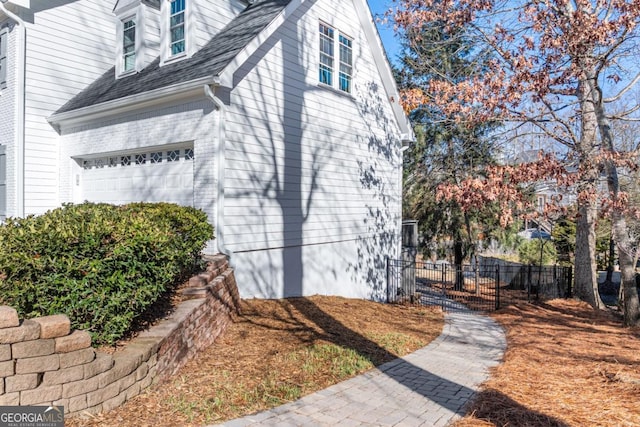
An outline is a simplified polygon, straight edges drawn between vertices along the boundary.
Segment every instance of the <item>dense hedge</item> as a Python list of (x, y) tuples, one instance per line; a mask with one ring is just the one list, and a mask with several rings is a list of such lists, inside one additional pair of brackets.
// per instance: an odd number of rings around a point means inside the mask
[(8, 219), (0, 229), (0, 303), (16, 308), (20, 315), (27, 318), (60, 313), (68, 315), (74, 328), (87, 330), (92, 334), (95, 343), (112, 343), (123, 335), (130, 327), (133, 321), (198, 262), (200, 252), (213, 236), (213, 229), (203, 212), (196, 209), (169, 204), (136, 203), (123, 206), (85, 203), (77, 205), (66, 205), (40, 216), (32, 216), (22, 219)]

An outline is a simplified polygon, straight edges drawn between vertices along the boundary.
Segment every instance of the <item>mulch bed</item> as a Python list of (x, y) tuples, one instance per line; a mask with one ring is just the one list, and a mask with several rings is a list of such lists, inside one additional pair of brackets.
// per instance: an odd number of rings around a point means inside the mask
[(620, 327), (620, 320), (615, 314), (595, 311), (587, 304), (573, 300), (553, 300), (536, 304), (521, 303), (491, 314), (507, 330), (508, 346), (504, 363), (493, 370), (491, 378), (486, 382), (474, 403), (468, 410), (469, 415), (457, 423), (455, 427), (489, 426), (640, 426), (640, 329)]
[[(442, 312), (434, 308), (378, 304), (370, 301), (323, 296), (278, 300), (242, 300), (241, 315), (235, 316), (233, 325), (214, 344), (191, 361), (170, 381), (157, 385), (113, 411), (84, 419), (69, 419), (66, 426), (200, 426), (249, 414), (287, 401), (286, 393), (269, 401), (249, 401), (242, 393), (234, 395), (234, 389), (259, 390), (265, 384), (281, 383), (283, 392), (292, 387), (298, 387), (304, 395), (319, 390), (339, 381), (329, 367), (309, 374), (304, 365), (305, 349), (315, 345), (332, 344), (351, 349), (378, 365), (413, 351), (427, 344), (441, 333), (443, 322)], [(382, 342), (398, 333), (407, 338), (401, 348), (393, 351), (384, 348)], [(217, 406), (215, 399), (226, 398), (224, 406)]]

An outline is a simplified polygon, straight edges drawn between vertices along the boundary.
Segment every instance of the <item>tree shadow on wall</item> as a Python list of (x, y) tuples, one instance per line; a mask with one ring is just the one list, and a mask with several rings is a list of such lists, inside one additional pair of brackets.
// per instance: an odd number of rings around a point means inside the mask
[[(234, 75), (234, 87), (247, 78), (247, 85), (256, 85), (254, 104), (238, 103), (243, 116), (254, 117), (259, 126), (246, 126), (243, 130), (252, 144), (236, 141), (232, 149), (238, 151), (246, 161), (242, 166), (242, 188), (235, 188), (227, 194), (228, 200), (236, 200), (249, 205), (245, 216), (251, 220), (244, 233), (251, 236), (252, 246), (246, 253), (256, 253), (243, 258), (244, 270), (250, 271), (251, 285), (259, 296), (264, 298), (300, 296), (306, 292), (303, 288), (306, 273), (304, 264), (305, 228), (310, 219), (316, 197), (324, 190), (319, 183), (323, 165), (331, 155), (330, 144), (320, 141), (310, 149), (306, 141), (309, 119), (305, 110), (305, 96), (319, 89), (298, 79), (306, 73), (308, 51), (304, 47), (313, 45), (305, 32), (301, 32), (298, 21), (317, 1), (311, 0), (299, 6), (294, 17), (287, 20), (284, 25), (268, 38)], [(265, 56), (280, 44), (286, 44), (286, 48), (282, 48), (282, 68), (264, 66)], [(332, 138), (328, 132), (320, 136), (328, 141)], [(280, 88), (279, 81), (285, 81)], [(290, 37), (297, 34), (297, 39)]]
[(384, 89), (374, 82), (370, 82), (363, 87), (363, 91), (359, 94), (357, 103), (359, 115), (367, 126), (368, 136), (365, 141), (369, 156), (365, 161), (359, 160), (358, 164), (361, 188), (370, 194), (370, 198), (366, 205), (366, 216), (362, 219), (365, 231), (357, 240), (358, 262), (350, 267), (355, 280), (363, 276), (369, 287), (369, 298), (379, 301), (386, 299), (386, 262), (389, 257), (398, 258), (400, 234), (396, 232), (401, 222), (401, 203), (402, 191), (399, 177), (402, 158), (399, 135), (392, 122), (393, 113), (390, 109)]

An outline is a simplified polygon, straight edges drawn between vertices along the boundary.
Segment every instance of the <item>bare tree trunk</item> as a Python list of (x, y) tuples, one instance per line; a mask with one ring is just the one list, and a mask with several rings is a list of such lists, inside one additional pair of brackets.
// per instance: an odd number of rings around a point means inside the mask
[(592, 159), (596, 151), (597, 135), (597, 120), (593, 102), (589, 96), (591, 91), (586, 74), (585, 81), (579, 85), (577, 95), (580, 102), (582, 112), (580, 116), (582, 133), (580, 139), (578, 150), (581, 173), (581, 180), (578, 184), (578, 213), (576, 235), (575, 268), (575, 296), (587, 302), (595, 308), (600, 309), (605, 307), (598, 292), (597, 269), (595, 254), (596, 239), (595, 232), (595, 226), (597, 215), (597, 203), (596, 198), (599, 173), (596, 165), (592, 164)]
[[(621, 286), (623, 290), (623, 316), (625, 326), (640, 326), (640, 306), (635, 278), (635, 266), (637, 258), (635, 245), (629, 235), (624, 213), (615, 207), (611, 217), (612, 225), (612, 237), (616, 244), (621, 274)], [(601, 89), (598, 85), (597, 74), (589, 75), (587, 82), (589, 86), (589, 94), (593, 107), (593, 112), (596, 118), (603, 151), (614, 154), (615, 150), (613, 142), (613, 136), (609, 119), (606, 114), (604, 109)], [(608, 156), (605, 164), (606, 168), (608, 189), (614, 205), (618, 200), (620, 189), (617, 166)]]
[(605, 307), (598, 292), (595, 252), (595, 244), (596, 240), (595, 233), (596, 207), (594, 202), (590, 201), (579, 202), (576, 234), (575, 267), (575, 296), (580, 299), (589, 303), (592, 307), (600, 309)]
[(621, 283), (623, 298), (623, 321), (625, 326), (640, 326), (640, 303), (637, 290), (635, 276), (636, 276), (635, 269), (636, 258), (629, 248), (630, 240), (627, 233), (626, 221), (622, 215), (616, 214), (622, 218), (614, 220), (614, 230), (616, 237), (621, 275)]
[(605, 283), (609, 284), (613, 284), (613, 272), (614, 268), (615, 250), (615, 242), (613, 239), (613, 232), (609, 241), (609, 251), (607, 263), (607, 272), (606, 276)]
[(455, 277), (455, 281), (454, 288), (456, 291), (460, 291), (464, 290), (464, 286), (463, 263), (464, 259), (463, 244), (461, 236), (457, 235), (454, 242), (454, 255)]

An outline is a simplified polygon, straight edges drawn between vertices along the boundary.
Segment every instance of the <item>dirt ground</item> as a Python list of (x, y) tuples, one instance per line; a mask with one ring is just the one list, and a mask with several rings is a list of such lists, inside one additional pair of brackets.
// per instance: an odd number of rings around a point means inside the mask
[(595, 311), (586, 304), (572, 300), (553, 300), (542, 304), (516, 304), (491, 315), (507, 330), (508, 347), (503, 364), (495, 368), (466, 417), (454, 427), (489, 426), (576, 426), (640, 426), (640, 330), (621, 328), (619, 319), (613, 315)]
[[(113, 411), (86, 419), (68, 419), (66, 426), (200, 426), (233, 418), (277, 405), (328, 386), (369, 368), (413, 351), (427, 344), (441, 333), (444, 317), (439, 309), (379, 304), (369, 301), (321, 296), (282, 300), (248, 300), (242, 302), (242, 313), (218, 341), (191, 361), (170, 381), (157, 385)], [(338, 358), (353, 361), (353, 367), (348, 362), (336, 367), (332, 362)], [(336, 345), (345, 350), (336, 355)]]

